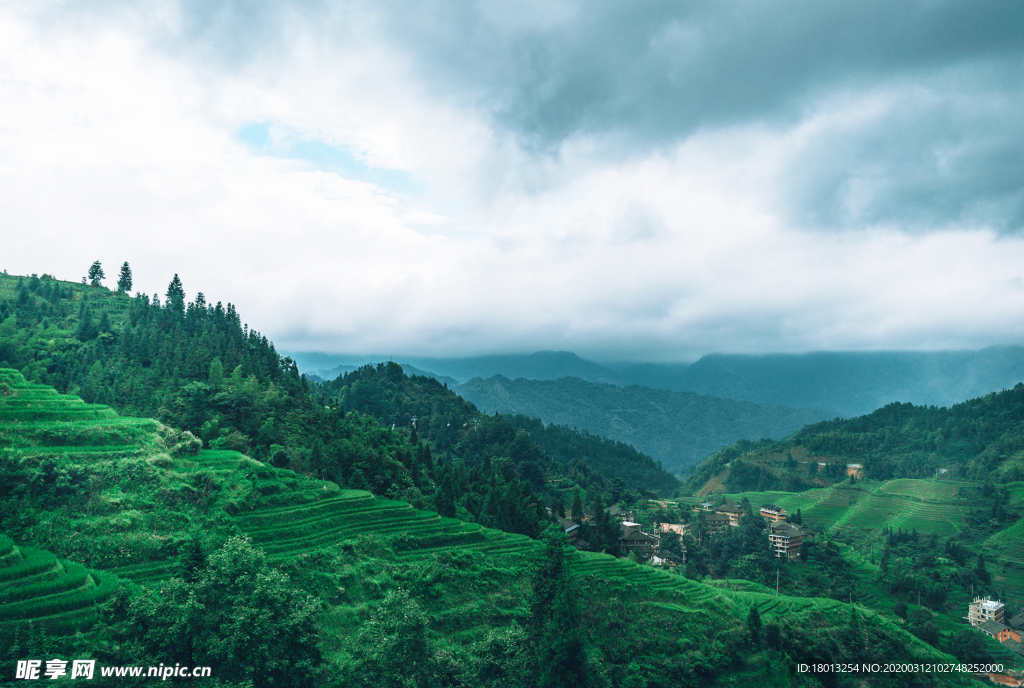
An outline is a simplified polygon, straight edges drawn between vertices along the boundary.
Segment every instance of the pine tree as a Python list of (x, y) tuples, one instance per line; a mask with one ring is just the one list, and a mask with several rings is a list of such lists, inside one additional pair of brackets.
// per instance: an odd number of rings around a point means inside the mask
[(571, 517), (574, 522), (581, 525), (583, 523), (584, 515), (584, 511), (580, 495), (579, 489), (576, 489), (571, 509)]
[(166, 297), (169, 302), (174, 300), (175, 296), (184, 300), (185, 296), (182, 283), (177, 273), (175, 274), (172, 280), (169, 284), (166, 294)]
[(130, 292), (133, 284), (131, 268), (126, 260), (121, 267), (117, 285), (119, 292), (126, 293)]
[(757, 648), (761, 648), (761, 637), (762, 623), (757, 606), (751, 606), (746, 623), (751, 642)]
[(90, 284), (95, 287), (101, 286), (101, 280), (105, 278), (105, 275), (99, 260), (96, 260), (91, 266), (87, 276)]

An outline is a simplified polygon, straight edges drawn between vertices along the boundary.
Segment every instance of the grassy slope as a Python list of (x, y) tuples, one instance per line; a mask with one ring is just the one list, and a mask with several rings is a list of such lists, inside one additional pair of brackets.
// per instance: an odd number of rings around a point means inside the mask
[[(121, 419), (107, 409), (85, 407), (77, 400), (25, 382), (16, 371), (2, 370), (0, 378), (6, 386), (2, 404), (4, 434), (3, 457), (24, 466), (57, 456), (66, 466), (131, 466), (145, 473), (135, 484), (154, 484), (156, 493), (178, 493), (176, 518), (150, 519), (158, 508), (130, 484), (106, 484), (84, 513), (65, 513), (64, 529), (54, 542), (75, 550), (67, 531), (108, 535), (108, 543), (129, 543), (105, 555), (112, 571), (139, 584), (152, 584), (172, 575), (168, 548), (130, 546), (137, 536), (165, 541), (181, 538), (198, 525), (224, 535), (244, 531), (308, 589), (317, 591), (327, 603), (325, 648), (335, 653), (390, 588), (412, 585), (431, 617), (431, 629), (451, 641), (476, 639), (489, 628), (504, 626), (527, 614), (523, 601), (543, 547), (535, 541), (416, 510), (404, 502), (385, 500), (262, 464), (234, 452), (203, 451), (194, 456), (167, 456), (165, 430), (155, 422)], [(847, 618), (849, 606), (834, 600), (776, 597), (761, 590), (720, 588), (606, 556), (568, 551), (569, 563), (589, 595), (623, 604), (653, 623), (686, 623), (690, 640), (741, 627), (751, 605), (757, 606), (766, 622), (821, 624), (826, 617)], [(859, 609), (865, 623), (917, 655), (941, 660), (943, 656), (893, 626), (886, 618), (866, 609)], [(739, 677), (759, 670), (764, 652), (733, 665), (729, 673)], [(113, 577), (93, 571), (85, 576), (100, 588)], [(85, 570), (68, 562), (56, 577)], [(93, 452), (80, 452), (83, 443), (94, 440)], [(17, 414), (30, 410), (40, 416), (24, 420)], [(13, 545), (0, 544), (12, 562)], [(83, 420), (82, 409), (96, 413)], [(49, 521), (51, 532), (60, 521)]]
[[(851, 564), (860, 603), (899, 624), (899, 620), (891, 611), (897, 600), (876, 581), (878, 566), (869, 559), (880, 559), (883, 547), (880, 531), (885, 527), (907, 531), (916, 530), (922, 536), (934, 534), (942, 539), (961, 532), (965, 527), (964, 518), (981, 489), (981, 485), (970, 481), (897, 479), (883, 482), (861, 481), (852, 485), (846, 482), (798, 493), (784, 492), (747, 492), (726, 495), (737, 501), (748, 498), (754, 507), (764, 503), (774, 503), (794, 514), (799, 507), (806, 524), (840, 538), (846, 537), (855, 541), (857, 546), (841, 545), (842, 555)], [(1016, 600), (1024, 598), (1024, 525), (1019, 521), (1005, 529), (976, 543), (986, 554), (996, 587)], [(934, 615), (933, 621), (942, 633), (951, 635), (966, 627), (965, 619), (970, 594), (955, 594), (948, 599), (946, 611)], [(1018, 499), (1024, 495), (1024, 484), (1012, 484), (1011, 494)], [(1004, 655), (1006, 650), (993, 642), (991, 649), (996, 656)], [(792, 564), (794, 575), (801, 576), (801, 564)]]

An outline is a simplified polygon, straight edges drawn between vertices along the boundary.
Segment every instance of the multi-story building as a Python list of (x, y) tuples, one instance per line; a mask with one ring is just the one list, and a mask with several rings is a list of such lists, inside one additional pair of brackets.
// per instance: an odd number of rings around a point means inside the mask
[(993, 621), (1004, 625), (1004, 614), (1005, 608), (1004, 604), (997, 600), (993, 601), (988, 597), (976, 597), (973, 602), (969, 604), (969, 614), (967, 618), (972, 626), (979, 626), (986, 622)]
[(731, 499), (726, 499), (723, 504), (715, 508), (714, 514), (728, 516), (730, 526), (738, 526), (740, 519), (744, 513), (743, 509)]
[(773, 522), (785, 521), (788, 513), (782, 508), (772, 504), (765, 504), (761, 506), (760, 511), (761, 516), (770, 521)]
[(769, 530), (769, 538), (773, 552), (777, 558), (785, 558), (789, 560), (799, 559), (801, 546), (804, 538), (804, 533), (802, 528), (796, 525), (784, 522), (770, 523)]

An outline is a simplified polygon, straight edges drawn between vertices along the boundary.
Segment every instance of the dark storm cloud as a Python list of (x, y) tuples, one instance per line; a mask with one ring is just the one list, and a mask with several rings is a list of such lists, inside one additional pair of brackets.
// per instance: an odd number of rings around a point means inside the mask
[(978, 64), (981, 72), (1014, 70), (1019, 77), (1024, 36), (1024, 4), (1001, 2), (830, 2), (800, 1), (784, 3), (738, 2), (680, 3), (607, 2), (573, 4), (562, 20), (504, 21), (504, 15), (479, 11), (481, 6), (443, 3), (407, 3), (385, 15), (388, 31), (412, 51), (437, 89), (466, 86), (485, 96), (497, 119), (516, 132), (549, 145), (578, 132), (623, 131), (656, 140), (673, 139), (700, 127), (753, 118), (797, 116), (808, 97), (816, 92), (907, 73), (921, 73), (985, 56), (989, 61)]
[(450, 11), (446, 4), (414, 4), (388, 15), (389, 30), (413, 52), (436, 90), (472, 92), (492, 112), (495, 123), (533, 151), (552, 151), (572, 136), (603, 136), (618, 143), (619, 154), (636, 155), (677, 142), (698, 130), (753, 124), (782, 129), (798, 125), (822, 98), (850, 91), (869, 97), (872, 91), (894, 87), (926, 90), (927, 102), (909, 100), (854, 129), (826, 132), (799, 153), (789, 180), (776, 191), (785, 216), (798, 227), (845, 228), (892, 222), (909, 229), (965, 223), (1014, 232), (1024, 225), (1024, 91), (1024, 2), (822, 2), (780, 3), (738, 2), (686, 3), (582, 3), (549, 24), (501, 22), (476, 10)]
[(797, 150), (790, 181), (776, 190), (783, 217), (796, 226), (845, 229), (878, 223), (925, 229), (967, 222), (1013, 232), (1024, 225), (1024, 89), (1024, 3), (988, 0), (968, 2), (752, 2), (602, 2), (498, 3), (412, 2), (327, 4), (313, 1), (287, 4), (211, 3), (186, 1), (181, 37), (205, 54), (217, 53), (228, 69), (283, 45), (283, 27), (299, 22), (327, 43), (371, 33), (409, 58), (418, 82), (437, 95), (485, 112), (497, 132), (533, 154), (556, 154), (563, 142), (578, 136), (601, 140), (601, 154), (617, 158), (642, 156), (677, 143), (698, 131), (751, 125), (782, 130), (798, 126), (823, 100), (840, 93), (870, 93), (893, 87), (925, 90), (925, 102), (906, 101), (852, 128), (823, 133)]

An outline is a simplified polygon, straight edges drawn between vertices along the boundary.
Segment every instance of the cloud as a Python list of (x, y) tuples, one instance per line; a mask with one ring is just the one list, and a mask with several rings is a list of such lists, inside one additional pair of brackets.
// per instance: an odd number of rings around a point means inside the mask
[(438, 356), (565, 348), (598, 358), (688, 359), (712, 351), (800, 351), (818, 349), (951, 348), (1020, 341), (1024, 311), (1019, 268), (1023, 261), (1024, 171), (1021, 10), (1017, 3), (840, 3), (515, 3), (203, 3), (168, 1), (151, 5), (12, 4), (0, 7), (0, 197), (5, 212), (4, 267), (13, 272), (49, 272), (75, 281), (97, 257), (110, 269), (128, 259), (142, 291), (163, 293), (173, 273), (180, 274), (189, 295), (234, 302), (247, 321), (284, 348)]

